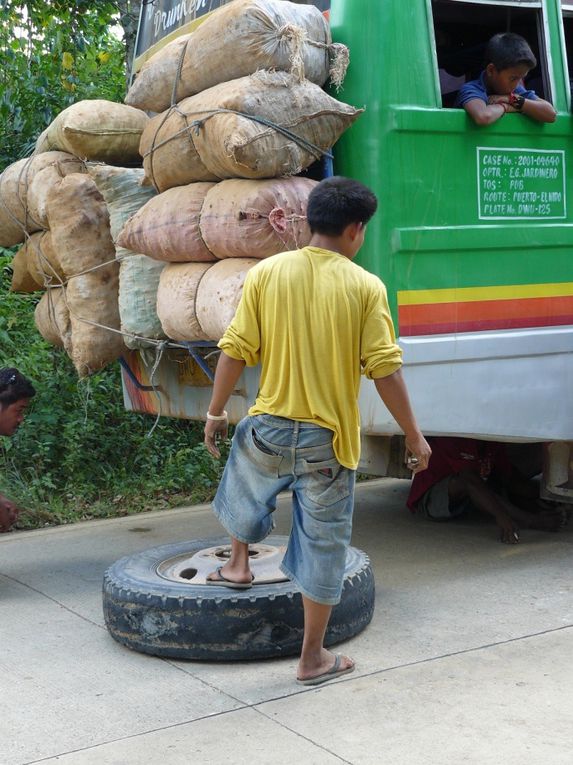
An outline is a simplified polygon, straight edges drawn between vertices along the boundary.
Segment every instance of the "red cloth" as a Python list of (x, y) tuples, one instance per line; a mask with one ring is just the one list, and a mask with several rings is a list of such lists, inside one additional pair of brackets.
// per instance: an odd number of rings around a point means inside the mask
[(407, 502), (408, 507), (414, 512), (416, 504), (429, 489), (447, 476), (457, 474), (463, 471), (471, 471), (486, 480), (493, 471), (508, 478), (512, 471), (511, 464), (507, 456), (504, 444), (467, 438), (451, 437), (437, 437), (428, 439), (432, 452), (428, 468), (414, 476)]

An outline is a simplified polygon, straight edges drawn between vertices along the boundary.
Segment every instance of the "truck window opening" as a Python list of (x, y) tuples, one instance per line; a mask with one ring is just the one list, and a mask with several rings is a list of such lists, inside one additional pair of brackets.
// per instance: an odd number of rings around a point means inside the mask
[(550, 100), (550, 91), (543, 35), (543, 26), (540, 8), (521, 8), (500, 2), (498, 6), (477, 1), (470, 3), (463, 0), (432, 0), (433, 19), (442, 106), (448, 108), (453, 106), (457, 92), (464, 83), (478, 77), (484, 65), (483, 58), (487, 42), (495, 33), (511, 31), (524, 37), (528, 42), (538, 62), (537, 67), (526, 78), (525, 87), (534, 90), (542, 98)]
[(568, 76), (572, 103), (573, 101), (573, 3), (564, 6), (571, 10), (564, 10), (563, 17), (563, 24), (565, 41)]

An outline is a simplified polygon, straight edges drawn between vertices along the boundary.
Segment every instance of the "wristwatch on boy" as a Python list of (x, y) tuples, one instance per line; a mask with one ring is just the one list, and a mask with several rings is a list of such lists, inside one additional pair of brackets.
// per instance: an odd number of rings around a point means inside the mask
[(525, 100), (524, 96), (515, 93), (514, 91), (509, 94), (509, 105), (518, 111), (522, 110)]

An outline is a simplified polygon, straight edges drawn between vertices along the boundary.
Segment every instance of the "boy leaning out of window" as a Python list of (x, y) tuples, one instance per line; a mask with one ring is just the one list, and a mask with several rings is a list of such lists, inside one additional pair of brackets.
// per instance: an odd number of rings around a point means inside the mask
[(517, 112), (539, 122), (555, 122), (556, 112), (550, 103), (538, 97), (534, 91), (526, 89), (523, 85), (523, 80), (531, 70), (536, 67), (537, 61), (527, 41), (522, 37), (513, 33), (500, 33), (491, 38), (485, 50), (485, 67), (478, 79), (467, 82), (459, 91), (454, 106), (464, 108), (477, 125), (489, 125), (502, 118), (506, 113)]

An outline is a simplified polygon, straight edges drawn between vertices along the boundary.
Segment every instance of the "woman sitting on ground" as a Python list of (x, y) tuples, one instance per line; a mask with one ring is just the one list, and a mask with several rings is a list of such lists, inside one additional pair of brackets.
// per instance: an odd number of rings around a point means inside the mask
[[(26, 378), (15, 368), (0, 368), (0, 436), (12, 436), (23, 421), (27, 407), (36, 392), (30, 381)], [(19, 510), (13, 502), (0, 493), (0, 533), (8, 532), (17, 519)]]

